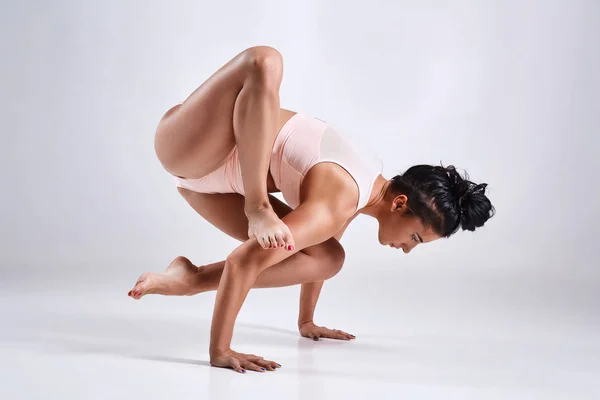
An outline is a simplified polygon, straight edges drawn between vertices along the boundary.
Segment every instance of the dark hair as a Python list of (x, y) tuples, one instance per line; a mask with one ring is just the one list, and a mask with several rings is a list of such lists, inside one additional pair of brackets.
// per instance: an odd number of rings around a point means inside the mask
[(420, 218), (423, 224), (430, 227), (439, 235), (446, 238), (457, 232), (460, 227), (464, 230), (473, 231), (477, 228), (483, 226), (485, 222), (495, 214), (495, 209), (485, 194), (487, 183), (476, 184), (468, 180), (468, 175), (465, 170), (465, 178), (461, 177), (454, 166), (415, 165), (410, 168), (400, 175), (394, 177), (388, 190), (395, 195), (402, 194), (407, 196), (408, 215), (414, 215)]

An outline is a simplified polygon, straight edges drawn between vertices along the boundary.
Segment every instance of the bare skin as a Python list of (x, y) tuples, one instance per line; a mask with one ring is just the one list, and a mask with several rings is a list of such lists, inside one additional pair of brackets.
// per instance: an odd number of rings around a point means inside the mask
[(232, 59), (210, 77), (181, 104), (170, 109), (160, 121), (155, 137), (155, 148), (157, 156), (165, 169), (175, 176), (192, 179), (203, 177), (216, 169), (222, 164), (233, 148), (237, 145), (245, 195), (245, 213), (248, 220), (248, 236), (256, 239), (263, 248), (283, 247), (291, 251), (295, 245), (289, 229), (274, 212), (268, 198), (268, 187), (274, 185), (269, 177), (270, 154), (277, 133), (283, 125), (294, 113), (280, 108), (279, 91), (283, 74), (283, 61), (278, 51), (268, 46), (257, 46), (245, 50)]
[[(237, 353), (230, 348), (236, 318), (249, 290), (254, 287), (276, 287), (302, 284), (298, 323), (301, 334), (310, 337), (332, 337), (348, 340), (348, 333), (316, 326), (312, 321), (315, 307), (324, 281), (335, 275), (343, 265), (344, 251), (336, 236), (341, 234), (355, 216), (358, 191), (355, 181), (343, 168), (333, 163), (319, 163), (309, 171), (302, 184), (300, 205), (292, 211), (272, 199), (266, 193), (276, 190), (268, 173), (269, 155), (276, 132), (294, 113), (279, 108), (277, 98), (280, 79), (278, 53), (269, 47), (251, 48), (240, 54), (218, 71), (181, 105), (170, 110), (160, 122), (155, 141), (157, 156), (167, 171), (175, 175), (187, 178), (201, 177), (216, 169), (230, 152), (234, 144), (238, 146), (246, 197), (235, 194), (201, 194), (179, 188), (180, 193), (197, 212), (219, 229), (243, 242), (223, 262), (197, 267), (183, 257), (176, 258), (163, 274), (143, 274), (129, 294), (137, 300), (146, 294), (188, 295), (217, 289), (212, 322), (209, 352), (212, 365), (243, 372), (247, 369), (261, 372), (275, 369), (279, 364), (255, 355)], [(416, 219), (403, 218), (408, 198), (402, 194), (388, 199), (384, 195), (389, 182), (380, 175), (374, 184), (369, 203), (359, 212), (379, 220), (379, 242), (402, 250), (407, 254), (416, 244), (437, 239), (436, 234), (428, 230)], [(274, 113), (278, 114), (278, 123), (274, 122)], [(266, 251), (270, 247), (280, 249)]]
[[(212, 325), (210, 354), (212, 366), (231, 368), (238, 372), (252, 370), (260, 372), (272, 371), (278, 363), (253, 355), (238, 353), (230, 349), (233, 326), (244, 299), (251, 287), (262, 288), (287, 286), (297, 284), (302, 284), (298, 324), (301, 335), (316, 340), (320, 337), (348, 340), (355, 338), (351, 334), (318, 326), (313, 321), (314, 311), (324, 280), (334, 276), (340, 269), (343, 263), (343, 251), (337, 239), (356, 215), (349, 215), (341, 228), (319, 229), (321, 223), (331, 223), (336, 213), (346, 218), (342, 211), (352, 209), (341, 202), (339, 207), (309, 208), (306, 214), (288, 210), (284, 217), (299, 238), (307, 237), (306, 242), (313, 243), (292, 254), (281, 250), (273, 252), (265, 251), (252, 240), (247, 240), (224, 261), (209, 265), (197, 267), (184, 257), (177, 257), (164, 274), (145, 273), (128, 294), (137, 300), (146, 294), (181, 295), (190, 295), (214, 289), (218, 291)], [(243, 217), (243, 199), (237, 194), (202, 194), (178, 189), (194, 209), (225, 233), (242, 240), (246, 222)], [(416, 218), (402, 222), (394, 221), (388, 229), (380, 222), (380, 242), (409, 252), (419, 243), (413, 239), (415, 231), (426, 243), (438, 239), (436, 234), (422, 226)], [(379, 194), (385, 191), (386, 180), (382, 178), (377, 180), (368, 206), (361, 213), (388, 221), (401, 217), (406, 210), (406, 196), (400, 195), (391, 200), (382, 198)], [(318, 177), (308, 182), (321, 180), (321, 185), (312, 182), (327, 198), (338, 199), (337, 193), (347, 200), (355, 187), (347, 181), (341, 185), (347, 189), (327, 192), (333, 177), (339, 182), (341, 174), (347, 174), (344, 170), (332, 164), (323, 164), (312, 170), (308, 175)], [(216, 309), (228, 295), (234, 296), (235, 302), (231, 301)], [(272, 197), (275, 209), (285, 206)], [(224, 276), (229, 279), (229, 286), (223, 287)], [(327, 240), (322, 239), (337, 229), (336, 233)], [(245, 281), (235, 280), (239, 274)], [(249, 278), (244, 272), (253, 273)], [(296, 214), (296, 219), (289, 221)]]
[[(339, 330), (316, 326), (313, 321), (314, 310), (324, 280), (332, 277), (341, 270), (343, 254), (338, 252), (320, 253), (320, 249), (315, 247), (306, 249), (259, 274), (253, 288), (267, 288), (289, 286), (302, 283), (300, 311), (298, 322), (298, 327), (301, 335), (316, 340), (323, 338), (346, 340), (355, 339), (354, 335)], [(186, 257), (178, 256), (170, 263), (165, 272), (161, 273), (149, 272), (142, 274), (128, 295), (135, 299), (141, 299), (144, 295), (153, 294), (176, 296), (189, 296), (217, 289), (225, 266), (225, 261), (197, 267)], [(209, 213), (214, 216), (221, 216), (213, 220), (217, 227), (232, 237), (242, 241), (248, 240), (247, 231), (247, 222), (241, 212), (235, 213), (227, 212), (227, 210), (242, 210), (244, 199), (238, 194), (211, 195), (196, 193), (180, 188), (182, 194), (199, 213)], [(281, 219), (292, 210), (286, 205), (270, 195), (273, 208)], [(339, 241), (343, 234), (345, 227), (333, 237)], [(301, 262), (300, 274), (294, 271)], [(323, 279), (312, 282), (315, 279)]]

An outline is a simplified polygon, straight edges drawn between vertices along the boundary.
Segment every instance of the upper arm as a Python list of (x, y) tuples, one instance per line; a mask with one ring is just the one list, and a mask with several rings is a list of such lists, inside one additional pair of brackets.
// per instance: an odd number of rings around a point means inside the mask
[(353, 217), (346, 221), (346, 222), (342, 228), (333, 236), (336, 240), (340, 241), (343, 235), (351, 222), (356, 218), (357, 214), (353, 216)]
[(293, 211), (284, 217), (283, 220), (290, 229), (297, 247), (301, 249), (321, 243), (333, 237), (341, 231), (345, 226), (348, 219), (344, 214), (339, 212), (334, 206), (326, 202), (316, 201), (306, 201)]
[(247, 240), (230, 255), (240, 263), (251, 264), (261, 270), (276, 264), (305, 248), (322, 243), (334, 237), (344, 226), (348, 219), (332, 208), (327, 202), (315, 201), (307, 201), (281, 219), (289, 228), (293, 236), (295, 247), (293, 251), (282, 249), (263, 249), (255, 239)]

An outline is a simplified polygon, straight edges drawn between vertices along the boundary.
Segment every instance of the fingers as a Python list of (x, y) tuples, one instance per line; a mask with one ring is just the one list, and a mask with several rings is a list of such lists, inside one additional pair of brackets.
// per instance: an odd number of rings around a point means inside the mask
[(314, 340), (314, 341), (318, 341), (322, 338), (326, 338), (340, 340), (344, 340), (348, 341), (356, 338), (354, 335), (335, 329), (332, 330), (327, 328), (321, 328), (316, 330), (305, 335), (305, 336)]
[(302, 335), (315, 341), (317, 341), (321, 338), (319, 337), (323, 337), (321, 333), (317, 331), (313, 332), (309, 332)]
[(347, 340), (350, 340), (355, 339), (355, 336), (346, 332), (340, 330), (334, 329), (333, 330), (335, 338), (334, 336), (335, 339)]
[(245, 373), (246, 371), (241, 365), (240, 361), (237, 359), (233, 357), (232, 356), (230, 364), (231, 368), (240, 373)]
[(257, 356), (253, 354), (250, 354), (245, 356), (246, 360), (262, 368), (265, 368), (262, 370), (264, 373), (264, 370), (271, 371), (275, 371), (277, 367), (278, 368), (282, 366), (274, 361), (266, 360), (263, 357)]
[(350, 340), (352, 339), (351, 335), (346, 333), (342, 331), (336, 330), (334, 329), (331, 333), (330, 339), (331, 338), (341, 340)]
[(261, 357), (259, 357), (255, 359), (251, 359), (252, 362), (257, 365), (264, 368), (269, 371), (275, 371), (276, 369), (281, 367), (281, 365), (273, 361), (266, 360)]
[(344, 332), (341, 332), (344, 334), (348, 336), (350, 340), (356, 339), (356, 336), (355, 335)]
[(259, 372), (261, 372), (261, 373), (266, 371), (266, 368), (263, 367), (258, 365), (251, 361), (247, 360), (244, 361), (240, 364), (247, 370)]

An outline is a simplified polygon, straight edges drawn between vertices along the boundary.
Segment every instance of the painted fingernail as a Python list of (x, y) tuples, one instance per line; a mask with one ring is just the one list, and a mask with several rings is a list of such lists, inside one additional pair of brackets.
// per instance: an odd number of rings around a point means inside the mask
[(247, 371), (244, 369), (242, 369), (242, 373), (245, 373)]
[(261, 368), (261, 370), (265, 371), (266, 369), (265, 368)]
[(281, 366), (282, 365), (277, 363), (277, 364), (280, 368)]

